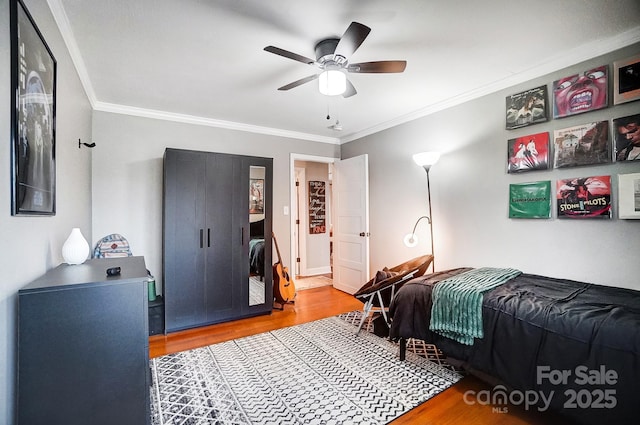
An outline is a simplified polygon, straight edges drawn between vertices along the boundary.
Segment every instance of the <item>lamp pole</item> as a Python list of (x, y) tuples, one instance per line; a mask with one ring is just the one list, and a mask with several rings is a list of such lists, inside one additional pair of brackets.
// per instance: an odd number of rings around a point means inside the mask
[(431, 166), (435, 164), (440, 157), (440, 152), (425, 152), (414, 154), (413, 157), (414, 162), (424, 168), (427, 174), (427, 188), (428, 192), (429, 214), (429, 219), (431, 242), (431, 248), (432, 256), (434, 257), (431, 263), (432, 268), (432, 272), (435, 272), (435, 255), (434, 251), (433, 222), (432, 210), (431, 201), (430, 184), (429, 173)]
[(429, 208), (429, 224), (430, 228), (431, 246), (431, 250), (433, 257), (431, 264), (432, 268), (432, 272), (435, 272), (435, 262), (433, 228), (432, 224), (433, 220), (431, 201), (430, 186), (430, 182), (429, 175), (430, 165), (423, 165), (427, 175), (428, 204)]

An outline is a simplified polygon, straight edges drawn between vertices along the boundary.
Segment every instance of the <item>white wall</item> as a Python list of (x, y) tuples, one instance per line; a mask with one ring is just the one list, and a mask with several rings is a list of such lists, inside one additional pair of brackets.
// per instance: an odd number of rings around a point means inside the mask
[[(329, 237), (331, 218), (331, 187), (329, 179), (329, 163), (323, 163), (304, 161), (295, 161), (295, 167), (305, 168), (305, 182), (300, 183), (302, 186), (300, 192), (303, 215), (301, 218), (300, 234), (301, 244), (304, 244), (304, 254), (305, 270), (301, 270), (303, 275), (313, 275), (331, 273), (330, 252), (330, 237)], [(309, 181), (321, 181), (325, 183), (325, 217), (326, 229), (325, 233), (311, 234), (309, 232), (308, 211), (309, 213)]]
[(289, 258), (289, 216), (283, 215), (283, 207), (289, 205), (289, 155), (295, 153), (333, 157), (339, 157), (339, 145), (305, 141), (202, 126), (101, 112), (95, 112), (93, 118), (93, 137), (98, 146), (93, 151), (93, 244), (98, 238), (111, 233), (121, 233), (130, 242), (134, 255), (144, 255), (148, 270), (154, 274), (160, 292), (162, 277), (162, 212), (163, 156), (166, 147), (236, 154), (274, 158), (273, 229), (278, 236), (279, 247), (284, 258)]
[[(436, 270), (462, 266), (483, 266), (514, 267), (523, 271), (602, 284), (640, 289), (640, 263), (637, 259), (640, 248), (640, 220), (621, 220), (617, 218), (617, 174), (640, 172), (640, 161), (512, 174), (506, 174), (507, 140), (548, 130), (553, 138), (553, 130), (593, 121), (605, 120), (640, 113), (640, 101), (625, 104), (514, 130), (505, 130), (505, 97), (546, 83), (551, 91), (551, 83), (559, 78), (636, 54), (640, 51), (639, 44), (627, 48), (526, 83), (449, 109), (359, 140), (342, 145), (342, 157), (347, 158), (368, 152), (370, 161), (371, 253), (371, 271), (401, 263), (413, 257), (430, 252), (428, 225), (423, 220), (417, 229), (422, 242), (411, 250), (402, 244), (403, 236), (411, 231), (416, 219), (428, 213), (425, 171), (412, 162), (412, 153), (433, 150), (442, 152), (443, 156), (430, 172), (434, 224), (435, 260)], [(557, 219), (554, 211), (550, 220), (508, 219), (508, 188), (510, 183), (550, 180), (554, 189), (556, 180), (591, 175), (612, 175), (614, 218), (610, 220), (583, 220), (577, 221)]]
[(17, 321), (17, 291), (31, 281), (62, 262), (61, 247), (73, 227), (79, 227), (87, 238), (91, 238), (91, 170), (90, 165), (91, 151), (77, 148), (77, 140), (90, 141), (91, 109), (68, 53), (49, 9), (44, 1), (26, 0), (26, 5), (57, 60), (57, 109), (56, 120), (57, 214), (52, 217), (11, 217), (10, 184), (11, 166), (10, 105), (10, 62), (9, 0), (0, 0), (0, 100), (0, 141), (0, 174), (3, 178), (0, 187), (0, 268), (2, 275), (0, 282), (0, 424), (14, 424)]

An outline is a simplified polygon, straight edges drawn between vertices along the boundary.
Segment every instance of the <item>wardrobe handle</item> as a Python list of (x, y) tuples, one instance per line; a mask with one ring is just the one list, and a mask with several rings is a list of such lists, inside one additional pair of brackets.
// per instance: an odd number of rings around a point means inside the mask
[(244, 245), (244, 227), (241, 227), (241, 245)]
[(200, 248), (203, 248), (203, 229), (200, 229)]
[(211, 246), (210, 229), (209, 227), (207, 230), (207, 247), (210, 247)]

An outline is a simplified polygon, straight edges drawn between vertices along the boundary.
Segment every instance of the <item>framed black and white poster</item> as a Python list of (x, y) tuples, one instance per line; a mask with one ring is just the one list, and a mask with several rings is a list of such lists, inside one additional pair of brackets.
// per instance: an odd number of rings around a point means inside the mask
[(12, 171), (12, 215), (55, 215), (56, 207), (55, 121), (56, 61), (38, 28), (22, 1), (18, 0), (10, 0), (11, 23), (11, 99)]

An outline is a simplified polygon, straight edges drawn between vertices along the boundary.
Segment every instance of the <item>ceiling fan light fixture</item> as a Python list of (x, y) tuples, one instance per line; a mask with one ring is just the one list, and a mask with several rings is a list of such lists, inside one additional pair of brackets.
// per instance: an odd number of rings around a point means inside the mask
[(346, 90), (346, 75), (342, 71), (338, 70), (326, 70), (319, 75), (319, 89), (320, 93), (330, 96), (339, 95), (343, 94)]

